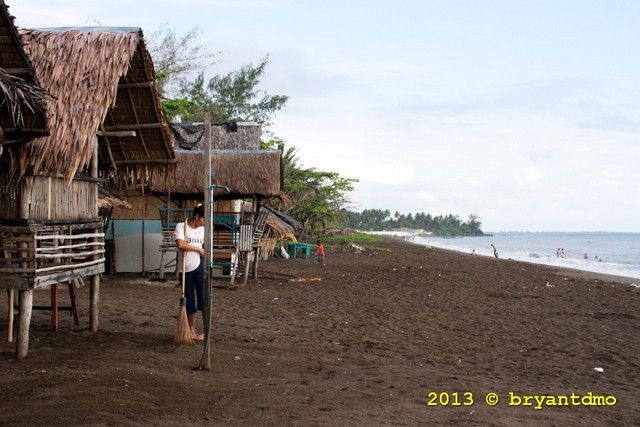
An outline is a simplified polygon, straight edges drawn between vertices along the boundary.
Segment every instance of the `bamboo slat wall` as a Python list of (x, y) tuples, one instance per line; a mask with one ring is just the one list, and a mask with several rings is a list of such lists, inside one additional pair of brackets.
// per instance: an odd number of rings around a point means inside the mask
[(29, 176), (24, 178), (17, 187), (13, 184), (9, 183), (6, 174), (0, 174), (0, 198), (3, 202), (0, 206), (0, 219), (22, 219), (55, 221), (66, 220), (88, 219), (98, 217), (97, 195), (98, 183), (94, 181), (77, 179), (70, 182), (62, 178), (39, 176)]
[(19, 210), (19, 189), (11, 179), (8, 173), (0, 173), (0, 219), (17, 218)]
[[(0, 225), (0, 276), (3, 287), (12, 287), (10, 283), (21, 283), (19, 279), (23, 279), (23, 287), (37, 287), (59, 282), (71, 273), (77, 274), (78, 270), (82, 270), (87, 273), (99, 273), (104, 271), (104, 235), (101, 222), (28, 226), (16, 226)], [(14, 280), (8, 280), (12, 275)]]

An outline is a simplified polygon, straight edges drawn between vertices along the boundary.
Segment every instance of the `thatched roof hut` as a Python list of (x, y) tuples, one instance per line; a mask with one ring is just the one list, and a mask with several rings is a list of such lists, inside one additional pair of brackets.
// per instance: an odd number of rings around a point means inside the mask
[(21, 176), (31, 167), (34, 173), (62, 174), (69, 180), (89, 166), (97, 142), (99, 142), (99, 165), (103, 178), (116, 169), (120, 176), (129, 176), (131, 172), (143, 174), (150, 168), (164, 168), (176, 162), (171, 144), (169, 125), (162, 109), (154, 83), (154, 72), (151, 57), (145, 46), (142, 30), (135, 28), (80, 27), (74, 28), (35, 29), (20, 31), (26, 52), (32, 62), (39, 80), (45, 89), (57, 99), (47, 104), (47, 115), (51, 129), (51, 136), (39, 138), (21, 148), (18, 171)]
[(48, 134), (47, 122), (45, 116), (45, 99), (50, 96), (38, 85), (33, 68), (24, 51), (16, 28), (14, 24), (14, 17), (9, 14), (8, 8), (3, 0), (0, 0), (0, 60), (0, 144), (5, 144), (29, 141), (35, 137)]
[[(220, 189), (216, 190), (215, 195), (216, 199), (238, 199), (255, 196), (266, 198), (280, 196), (283, 187), (282, 164), (281, 151), (237, 150), (212, 150), (213, 185), (229, 187), (230, 193), (225, 192)], [(204, 173), (205, 169), (205, 153), (199, 150), (176, 150), (177, 164), (173, 179), (167, 182), (162, 174), (155, 174), (151, 182), (151, 191), (159, 193), (166, 193), (170, 192), (173, 199), (185, 199), (189, 200), (202, 198), (205, 193)]]

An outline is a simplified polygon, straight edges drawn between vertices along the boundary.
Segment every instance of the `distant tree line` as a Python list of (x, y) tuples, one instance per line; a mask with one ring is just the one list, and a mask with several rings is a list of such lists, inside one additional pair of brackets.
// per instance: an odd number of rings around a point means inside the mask
[(464, 222), (459, 216), (450, 214), (445, 216), (440, 215), (434, 216), (421, 212), (414, 214), (410, 213), (405, 215), (396, 211), (393, 216), (389, 210), (371, 209), (366, 209), (361, 212), (343, 211), (342, 227), (358, 229), (364, 231), (388, 231), (396, 229), (405, 228), (423, 230), (437, 236), (476, 236), (484, 234), (481, 229), (481, 224), (479, 216), (474, 214), (469, 215), (468, 220)]

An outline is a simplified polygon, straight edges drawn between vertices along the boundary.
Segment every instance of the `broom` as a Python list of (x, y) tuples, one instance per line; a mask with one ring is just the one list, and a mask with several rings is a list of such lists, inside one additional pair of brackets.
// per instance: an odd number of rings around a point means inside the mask
[[(182, 264), (182, 281), (181, 290), (180, 309), (178, 317), (178, 324), (174, 339), (175, 343), (181, 345), (191, 345), (194, 343), (193, 338), (193, 334), (189, 326), (186, 308), (185, 288), (186, 276), (185, 268), (186, 260), (186, 251), (183, 251)], [(187, 225), (187, 221), (185, 221), (185, 227), (184, 231), (186, 239)]]

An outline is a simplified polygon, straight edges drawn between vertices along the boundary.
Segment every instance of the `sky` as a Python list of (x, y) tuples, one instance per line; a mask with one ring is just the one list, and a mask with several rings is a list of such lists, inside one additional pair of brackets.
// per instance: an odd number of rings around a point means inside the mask
[(126, 0), (6, 0), (19, 28), (101, 25), (142, 27), (147, 38), (165, 23), (181, 35), (196, 27), (201, 31), (197, 41), (218, 59), (206, 75), (224, 74), (269, 55), (269, 64), (259, 87), (271, 94), (290, 96), (287, 106), (277, 113), (269, 130), (297, 149), (300, 164), (359, 180), (350, 196), (352, 210), (379, 209), (407, 213), (454, 214), (466, 221), (471, 214), (479, 215), (483, 231), (640, 231), (640, 3), (635, 0), (394, 0), (311, 1), (301, 0)]

